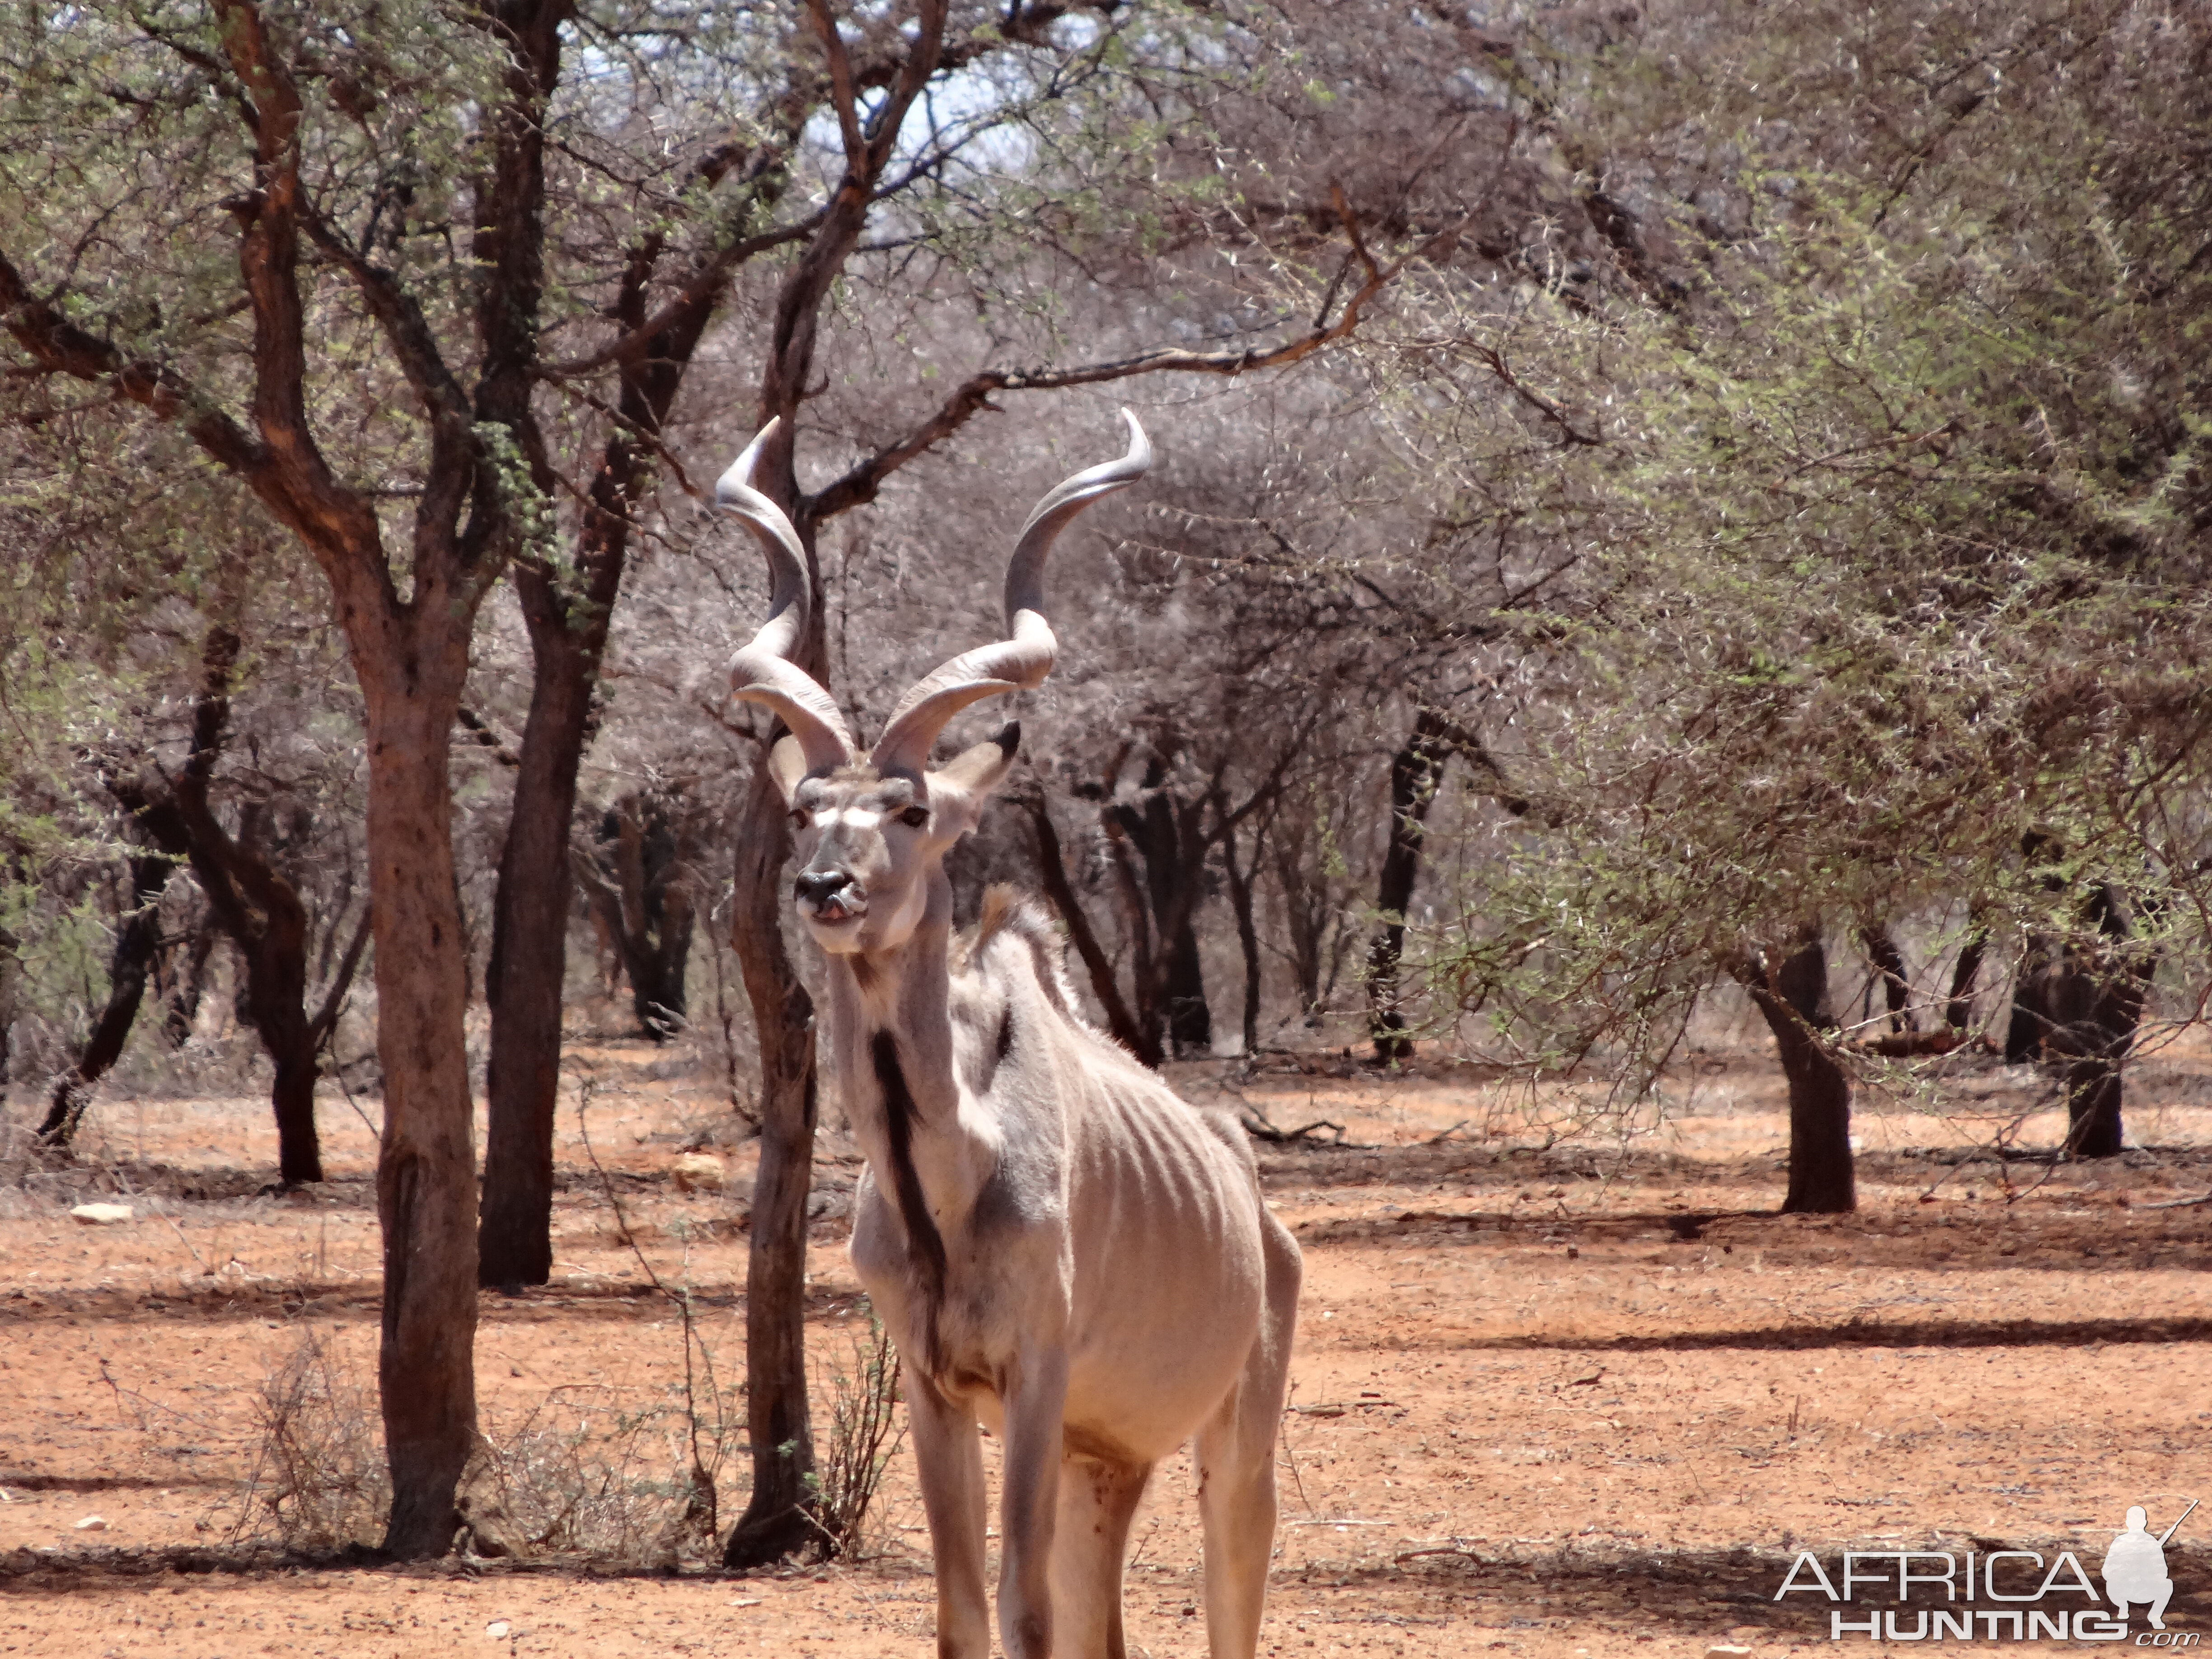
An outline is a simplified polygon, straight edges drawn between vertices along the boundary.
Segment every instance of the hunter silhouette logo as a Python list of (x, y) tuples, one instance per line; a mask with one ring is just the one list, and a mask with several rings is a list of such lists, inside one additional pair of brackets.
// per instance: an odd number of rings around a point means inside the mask
[(2102, 1572), (2108, 1598), (2113, 1603), (2117, 1618), (2126, 1620), (2131, 1603), (2147, 1603), (2148, 1621), (2154, 1630), (2164, 1631), (2163, 1614), (2174, 1590), (2166, 1568), (2163, 1547), (2197, 1505), (2194, 1500), (2164, 1533), (2154, 1538), (2148, 1531), (2148, 1511), (2141, 1505), (2130, 1507), (2125, 1514), (2125, 1530), (2117, 1535), (2105, 1559)]
[[(2101, 1595), (2076, 1553), (2063, 1550), (2047, 1564), (2041, 1552), (2009, 1549), (1958, 1553), (1923, 1550), (1846, 1551), (1834, 1578), (1811, 1551), (1799, 1551), (1774, 1598), (1778, 1602), (1792, 1593), (1813, 1594), (1840, 1605), (1830, 1612), (1830, 1640), (1862, 1633), (1872, 1639), (1907, 1642), (1930, 1639), (2123, 1641), (2128, 1638), (2130, 1607), (2145, 1608), (2148, 1628), (2135, 1635), (2136, 1646), (2195, 1649), (2203, 1639), (2197, 1632), (2168, 1632), (2163, 1615), (2176, 1589), (2166, 1567), (2165, 1548), (2198, 1504), (2193, 1499), (2162, 1533), (2152, 1534), (2144, 1506), (2132, 1506), (2103, 1558)], [(1862, 1604), (1870, 1591), (1894, 1605), (1880, 1610)]]

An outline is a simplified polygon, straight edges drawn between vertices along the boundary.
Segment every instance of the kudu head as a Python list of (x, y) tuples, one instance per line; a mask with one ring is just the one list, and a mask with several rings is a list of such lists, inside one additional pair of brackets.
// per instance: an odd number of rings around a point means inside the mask
[(1013, 724), (933, 771), (927, 767), (931, 748), (951, 716), (977, 700), (1041, 685), (1054, 666), (1057, 643), (1044, 615), (1041, 575), (1058, 533), (1090, 503), (1136, 481), (1151, 465), (1151, 447), (1135, 417), (1123, 410), (1130, 445), (1125, 456), (1075, 474), (1047, 495), (1028, 517), (1008, 565), (1004, 586), (1008, 638), (954, 656), (905, 693), (871, 752), (861, 757), (835, 702), (823, 688), (788, 659), (805, 635), (810, 592), (803, 549), (787, 516), (750, 483), (754, 460), (775, 427), (765, 427), (717, 484), (717, 501), (746, 523), (766, 552), (773, 580), (769, 620), (730, 663), (732, 696), (771, 708), (790, 730), (771, 753), (769, 766), (790, 810), (802, 866), (793, 886), (798, 915), (823, 950), (843, 956), (896, 948), (909, 939), (926, 911), (931, 877), (952, 844), (975, 826), (986, 799), (1012, 765), (1019, 729)]

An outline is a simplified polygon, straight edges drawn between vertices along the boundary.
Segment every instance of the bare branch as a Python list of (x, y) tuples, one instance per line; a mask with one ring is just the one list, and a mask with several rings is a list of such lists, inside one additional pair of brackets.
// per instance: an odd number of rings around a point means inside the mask
[(850, 59), (835, 18), (831, 15), (825, 0), (811, 0), (808, 11), (816, 31), (823, 41), (830, 71), (831, 100), (837, 118), (848, 172), (857, 173), (862, 167), (866, 147), (858, 113)]
[(57, 306), (36, 295), (6, 253), (0, 252), (0, 323), (33, 360), (33, 371), (112, 386), (118, 394), (186, 430), (212, 459), (258, 485), (275, 483), (273, 459), (265, 447), (196, 387), (166, 365), (129, 358), (112, 343), (70, 323)]
[[(299, 135), (303, 106), (297, 88), (275, 53), (258, 9), (248, 0), (218, 0), (217, 13), (227, 56), (255, 108), (256, 188), (229, 204), (242, 227), (240, 270), (254, 316), (255, 421), (284, 489), (280, 503), (255, 479), (258, 491), (316, 549), (334, 558), (343, 556), (354, 581), (367, 574), (388, 607), (397, 602), (374, 515), (358, 495), (339, 483), (312, 435), (306, 410), (307, 366), (304, 308), (297, 277), (301, 189)], [(418, 587), (436, 573), (417, 568)]]
[(1455, 245), (1467, 221), (1448, 227), (1388, 267), (1370, 266), (1369, 279), (1347, 300), (1334, 324), (1320, 319), (1306, 333), (1273, 347), (1208, 352), (1168, 347), (1121, 359), (1063, 368), (991, 369), (970, 376), (934, 413), (900, 440), (864, 459), (808, 501), (806, 508), (817, 523), (873, 500), (890, 475), (956, 434), (981, 410), (999, 410), (990, 399), (1000, 392), (1051, 390), (1109, 383), (1157, 373), (1191, 373), (1231, 378), (1295, 363), (1357, 331), (1364, 307), (1412, 263), (1442, 258)]

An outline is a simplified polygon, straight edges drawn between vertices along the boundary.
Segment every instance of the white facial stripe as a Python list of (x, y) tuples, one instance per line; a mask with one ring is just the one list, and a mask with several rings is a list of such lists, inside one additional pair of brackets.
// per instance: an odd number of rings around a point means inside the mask
[(814, 821), (818, 827), (826, 830), (842, 825), (856, 830), (866, 830), (877, 827), (881, 822), (883, 815), (878, 811), (859, 809), (836, 809), (817, 814)]

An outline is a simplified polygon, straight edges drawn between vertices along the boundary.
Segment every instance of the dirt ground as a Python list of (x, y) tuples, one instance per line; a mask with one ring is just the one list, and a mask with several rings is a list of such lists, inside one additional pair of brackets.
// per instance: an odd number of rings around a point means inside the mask
[[(2144, 1504), (2159, 1529), (2212, 1486), (2212, 1205), (2187, 1203), (2212, 1189), (2212, 1054), (2181, 1046), (2142, 1059), (2130, 1078), (2131, 1152), (2102, 1164), (2053, 1163), (2060, 1125), (2041, 1077), (1969, 1060), (1943, 1083), (1942, 1111), (1863, 1100), (1860, 1212), (1839, 1219), (1777, 1217), (1784, 1121), (1771, 1058), (1750, 1045), (1688, 1057), (1660, 1120), (1625, 1133), (1571, 1133), (1577, 1102), (1456, 1073), (1381, 1079), (1342, 1063), (1189, 1068), (1176, 1079), (1195, 1098), (1235, 1094), (1282, 1130), (1336, 1125), (1261, 1151), (1270, 1197), (1307, 1254), (1294, 1396), (1281, 1437), (1282, 1522), (1263, 1650), (1281, 1656), (1691, 1654), (1731, 1644), (1760, 1656), (1828, 1646), (1828, 1603), (1777, 1592), (1796, 1551), (1992, 1550), (2075, 1551), (2093, 1573), (2129, 1504)], [(406, 1568), (285, 1551), (266, 1505), (270, 1386), (313, 1341), (344, 1404), (373, 1378), (377, 1298), (371, 1102), (324, 1109), (332, 1179), (313, 1194), (264, 1195), (274, 1141), (258, 1100), (101, 1101), (78, 1164), (0, 1186), (0, 1655), (451, 1656), (461, 1654), (921, 1656), (933, 1651), (933, 1584), (908, 1456), (895, 1457), (862, 1562), (740, 1577), (708, 1569), (672, 1537), (632, 1539), (629, 1566), (563, 1554)], [(484, 1421), (495, 1443), (544, 1448), (627, 1435), (609, 1512), (648, 1517), (676, 1455), (686, 1345), (674, 1305), (650, 1283), (690, 1287), (698, 1315), (693, 1400), (728, 1411), (741, 1364), (747, 1148), (728, 1149), (726, 1190), (678, 1192), (674, 1161), (724, 1124), (712, 1091), (641, 1044), (587, 1048), (590, 1152), (564, 1109), (553, 1284), (483, 1299), (477, 1359)], [(1204, 1652), (1188, 1468), (1164, 1468), (1138, 1524), (1127, 1599), (1131, 1651), (1154, 1659)], [(842, 1238), (854, 1162), (833, 1133), (817, 1182), (811, 1340), (825, 1364), (817, 1429), (830, 1415), (831, 1371), (863, 1329)], [(2167, 1547), (2177, 1632), (2212, 1624), (2212, 1505)], [(331, 1466), (374, 1460), (366, 1406), (309, 1451)], [(108, 1197), (134, 1206), (128, 1224), (82, 1227), (69, 1206)], [(742, 1503), (744, 1462), (732, 1441), (720, 1479), (724, 1525)]]

